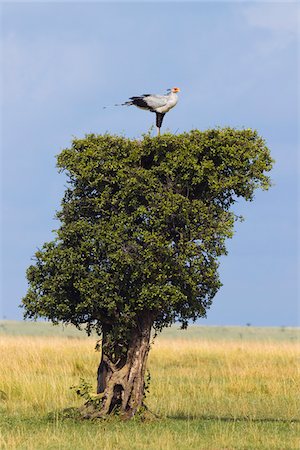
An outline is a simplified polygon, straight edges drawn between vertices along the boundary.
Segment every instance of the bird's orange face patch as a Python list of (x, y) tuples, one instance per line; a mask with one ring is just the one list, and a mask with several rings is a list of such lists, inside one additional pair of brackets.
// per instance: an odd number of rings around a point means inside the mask
[(172, 93), (173, 92), (175, 93), (180, 92), (180, 88), (176, 87), (173, 87), (172, 89)]

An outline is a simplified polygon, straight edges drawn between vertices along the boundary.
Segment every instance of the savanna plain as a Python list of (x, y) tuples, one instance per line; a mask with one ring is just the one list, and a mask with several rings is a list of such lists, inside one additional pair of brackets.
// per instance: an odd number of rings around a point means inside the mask
[(92, 421), (79, 420), (61, 411), (81, 405), (83, 401), (69, 386), (79, 385), (81, 378), (95, 387), (97, 366), (100, 354), (94, 350), (97, 337), (85, 337), (84, 333), (68, 328), (55, 327), (45, 323), (32, 323), (1, 321), (0, 326), (0, 449), (97, 449), (106, 450), (147, 449), (152, 450), (203, 449), (207, 450), (252, 449), (300, 449), (300, 404), (299, 400), (300, 384), (299, 368), (300, 330), (293, 328), (215, 327), (191, 326), (188, 330), (168, 329), (156, 338), (150, 352), (148, 365), (151, 377), (146, 404), (159, 418), (150, 414), (144, 422), (139, 418), (124, 422), (117, 418)]

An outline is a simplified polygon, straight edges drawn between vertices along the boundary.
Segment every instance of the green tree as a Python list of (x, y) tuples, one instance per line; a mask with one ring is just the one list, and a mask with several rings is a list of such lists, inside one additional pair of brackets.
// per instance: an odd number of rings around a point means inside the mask
[(55, 323), (60, 322), (85, 327), (88, 334), (94, 329), (102, 338), (102, 354), (98, 372), (99, 406), (87, 409), (86, 416), (98, 417), (111, 413), (117, 406), (125, 417), (132, 417), (143, 403), (144, 381), (151, 329), (160, 330), (177, 321), (185, 328), (189, 321), (204, 316), (221, 284), (218, 275), (218, 257), (226, 253), (225, 241), (233, 235), (234, 223), (237, 218), (231, 208), (239, 197), (251, 202), (256, 188), (268, 189), (270, 181), (266, 173), (271, 169), (272, 159), (263, 139), (255, 131), (226, 128), (202, 131), (195, 130), (175, 136), (170, 134), (152, 138), (148, 134), (141, 140), (133, 140), (118, 136), (90, 134), (83, 139), (75, 139), (70, 149), (64, 149), (58, 157), (58, 167), (68, 175), (68, 185), (57, 216), (61, 223), (54, 240), (45, 244), (35, 255), (35, 264), (30, 266), (27, 272), (29, 290), (23, 301), (26, 318), (45, 317)]

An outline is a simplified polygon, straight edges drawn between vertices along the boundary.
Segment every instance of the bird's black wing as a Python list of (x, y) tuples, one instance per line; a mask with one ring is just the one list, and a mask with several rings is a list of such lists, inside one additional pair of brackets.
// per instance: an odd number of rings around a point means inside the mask
[(140, 108), (149, 109), (147, 110), (153, 111), (153, 109), (147, 102), (146, 98), (150, 96), (150, 93), (149, 95), (145, 95), (141, 96), (130, 97), (131, 104), (136, 106)]

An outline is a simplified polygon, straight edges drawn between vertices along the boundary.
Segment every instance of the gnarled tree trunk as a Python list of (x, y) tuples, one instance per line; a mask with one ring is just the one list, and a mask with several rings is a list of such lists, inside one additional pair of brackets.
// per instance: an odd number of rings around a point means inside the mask
[(106, 361), (107, 358), (103, 350), (106, 347), (107, 343), (107, 334), (109, 330), (108, 327), (103, 326), (102, 335), (102, 343), (101, 358), (97, 374), (97, 394), (101, 394), (105, 391), (107, 384), (107, 380), (109, 380), (112, 373), (111, 369)]
[(144, 381), (147, 359), (150, 347), (150, 340), (152, 320), (148, 314), (139, 319), (137, 327), (132, 330), (128, 346), (127, 354), (114, 363), (105, 353), (105, 329), (103, 333), (102, 350), (101, 360), (98, 370), (97, 394), (102, 394), (101, 406), (98, 410), (88, 407), (85, 415), (86, 418), (91, 418), (102, 417), (112, 412), (115, 407), (119, 407), (120, 411), (124, 418), (131, 418), (142, 405), (144, 396)]

